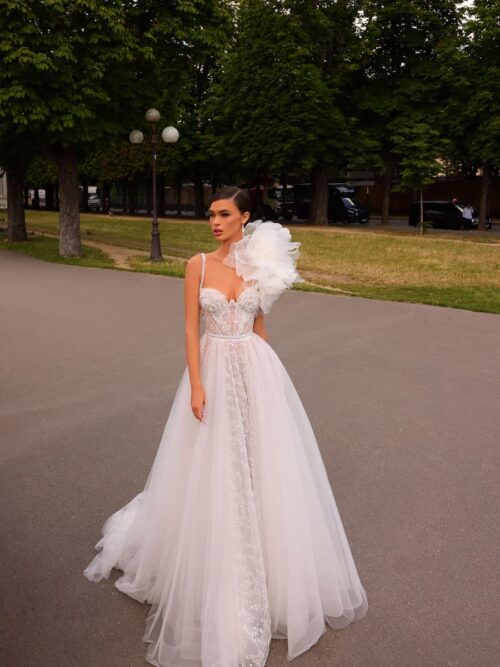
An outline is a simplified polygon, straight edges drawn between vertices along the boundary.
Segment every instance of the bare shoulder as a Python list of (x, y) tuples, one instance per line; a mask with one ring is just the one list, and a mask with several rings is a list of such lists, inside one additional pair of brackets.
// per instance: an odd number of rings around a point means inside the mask
[(202, 259), (202, 253), (197, 253), (188, 260), (186, 264), (186, 274), (193, 275), (199, 275), (201, 271)]

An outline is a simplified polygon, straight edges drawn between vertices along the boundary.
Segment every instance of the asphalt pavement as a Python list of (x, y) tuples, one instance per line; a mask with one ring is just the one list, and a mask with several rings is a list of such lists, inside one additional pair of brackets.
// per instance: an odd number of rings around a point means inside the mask
[[(499, 506), (500, 472), (499, 378), (500, 316), (422, 305), (291, 291), (283, 295), (266, 319), (269, 341), (287, 368), (311, 419), (369, 604), (367, 616), (342, 631), (329, 630), (312, 649), (292, 662), (298, 667), (494, 667), (500, 664)], [(10, 667), (143, 667), (146, 647), (141, 638), (149, 607), (131, 599), (112, 586), (120, 572), (95, 585), (81, 574), (92, 557), (104, 520), (142, 490), (154, 458), (184, 365), (183, 280), (145, 274), (53, 264), (13, 252), (0, 251), (0, 529), (0, 634), (0, 664)], [(285, 640), (273, 640), (267, 667), (287, 666)]]
[[(500, 234), (500, 224), (495, 219), (491, 229), (483, 231), (475, 230), (464, 230), (437, 228), (428, 228), (426, 231), (427, 234), (436, 235), (444, 234), (459, 235), (464, 235), (473, 239), (479, 237), (487, 238), (491, 237), (493, 242), (497, 241)], [(407, 217), (400, 217), (392, 216), (389, 225), (389, 229), (394, 229), (412, 232), (419, 234), (419, 227), (409, 226)], [(381, 221), (380, 216), (372, 216), (367, 227), (380, 227)], [(352, 225), (352, 228), (362, 228), (366, 225), (358, 225)]]

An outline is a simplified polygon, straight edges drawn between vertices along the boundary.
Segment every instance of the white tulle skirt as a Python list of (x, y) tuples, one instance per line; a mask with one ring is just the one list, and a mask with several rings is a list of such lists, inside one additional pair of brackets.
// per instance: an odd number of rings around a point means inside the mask
[(289, 375), (272, 347), (256, 334), (231, 341), (203, 334), (200, 343), (201, 376), (206, 392), (205, 420), (201, 423), (192, 416), (189, 374), (185, 367), (145, 489), (106, 520), (96, 556), (83, 572), (91, 582), (107, 578), (114, 567), (124, 572), (114, 585), (133, 599), (152, 604), (143, 639), (148, 645), (146, 661), (159, 667), (260, 667), (265, 664), (271, 637), (287, 639), (289, 661), (310, 648), (326, 630), (325, 622), (337, 630), (363, 617), (368, 609), (366, 592), (360, 581), (313, 430)]

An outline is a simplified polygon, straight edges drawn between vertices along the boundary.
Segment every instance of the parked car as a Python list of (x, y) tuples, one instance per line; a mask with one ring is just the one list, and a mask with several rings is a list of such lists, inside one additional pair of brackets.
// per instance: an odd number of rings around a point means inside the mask
[[(365, 224), (369, 222), (369, 211), (357, 198), (355, 189), (343, 183), (328, 183), (328, 220), (329, 224), (338, 223), (358, 223)], [(302, 183), (294, 186), (295, 202), (295, 212), (298, 218), (303, 219), (309, 218), (311, 201), (311, 183)]]
[[(466, 204), (462, 202), (444, 201), (429, 201), (425, 200), (423, 203), (423, 212), (424, 221), (431, 223), (433, 228), (454, 229), (477, 229), (479, 214), (475, 208), (472, 221), (463, 218), (462, 211)], [(408, 225), (417, 226), (420, 221), (420, 202), (415, 202), (410, 207), (409, 212)], [(492, 224), (491, 217), (486, 220), (486, 228), (491, 229)]]
[(88, 199), (88, 207), (89, 211), (101, 211), (102, 209), (102, 204), (101, 197), (96, 193), (92, 194), (89, 194)]

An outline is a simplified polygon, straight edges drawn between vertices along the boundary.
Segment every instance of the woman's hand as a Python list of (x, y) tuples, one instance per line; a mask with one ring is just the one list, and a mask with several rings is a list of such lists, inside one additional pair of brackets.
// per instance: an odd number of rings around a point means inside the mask
[(192, 411), (196, 419), (202, 422), (204, 413), (206, 400), (206, 395), (205, 390), (202, 385), (192, 388), (191, 393), (191, 405)]

